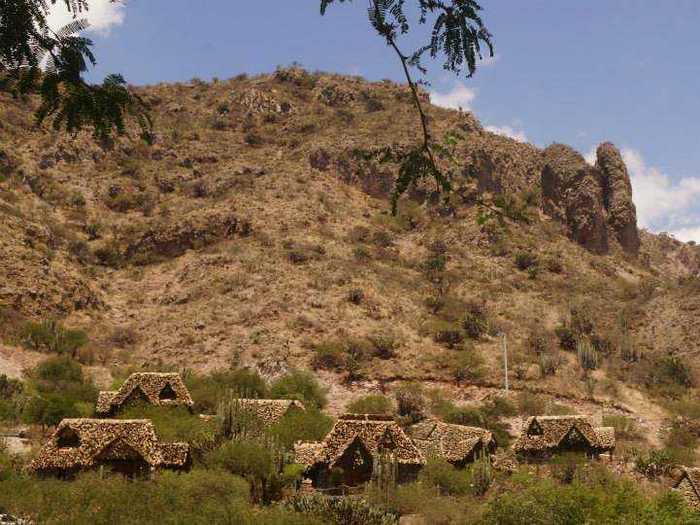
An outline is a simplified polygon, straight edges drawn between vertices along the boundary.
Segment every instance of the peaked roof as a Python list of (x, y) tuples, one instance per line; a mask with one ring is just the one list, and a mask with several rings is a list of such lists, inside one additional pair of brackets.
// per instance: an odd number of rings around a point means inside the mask
[(610, 450), (615, 447), (614, 427), (602, 427), (594, 428), (587, 416), (575, 415), (566, 416), (533, 416), (527, 419), (520, 437), (516, 441), (513, 446), (515, 451), (541, 451), (549, 449), (554, 449), (560, 446), (563, 440), (573, 432), (577, 432), (583, 437), (590, 447), (601, 451)]
[[(117, 391), (103, 391), (99, 393), (95, 412), (99, 415), (108, 415), (121, 408), (126, 401), (135, 397), (140, 398), (156, 406), (175, 405), (182, 405), (190, 407), (194, 404), (189, 392), (180, 375), (176, 373), (139, 372), (131, 374)], [(161, 396), (162, 391), (168, 393), (167, 399)]]
[(294, 444), (294, 462), (308, 468), (322, 461), (323, 450), (323, 446), (322, 442), (298, 442)]
[(306, 410), (304, 404), (297, 400), (273, 399), (253, 399), (241, 398), (236, 400), (240, 409), (249, 413), (265, 425), (272, 425), (276, 423), (289, 412), (290, 409)]
[(682, 475), (674, 482), (673, 487), (676, 488), (684, 479), (688, 479), (696, 494), (700, 499), (700, 468), (694, 467), (682, 467)]
[(478, 446), (491, 447), (495, 446), (495, 441), (493, 435), (490, 431), (481, 428), (447, 423), (435, 420), (427, 419), (411, 426), (407, 429), (407, 433), (425, 457), (437, 455), (451, 462), (461, 461), (469, 457)]
[[(154, 426), (150, 420), (140, 419), (119, 420), (115, 419), (64, 419), (59, 424), (49, 441), (45, 444), (29, 465), (30, 470), (38, 471), (67, 470), (92, 467), (107, 459), (130, 459), (135, 455), (139, 456), (152, 467), (175, 467), (184, 466), (189, 458), (189, 445), (185, 443), (159, 443)], [(67, 434), (78, 439), (65, 446), (59, 442), (62, 436)]]
[(324, 463), (331, 466), (335, 464), (355, 441), (361, 442), (368, 452), (374, 456), (378, 454), (384, 448), (392, 451), (398, 463), (419, 465), (425, 463), (424, 456), (393, 419), (387, 416), (352, 414), (344, 414), (338, 419), (332, 429), (322, 442), (300, 444), (294, 449), (300, 453), (298, 461), (302, 464)]

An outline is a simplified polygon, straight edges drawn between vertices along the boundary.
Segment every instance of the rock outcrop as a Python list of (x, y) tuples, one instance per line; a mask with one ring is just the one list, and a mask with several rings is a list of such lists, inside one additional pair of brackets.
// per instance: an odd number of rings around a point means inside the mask
[(568, 146), (556, 143), (543, 151), (544, 165), (541, 176), (543, 212), (567, 225), (572, 239), (595, 253), (606, 253), (609, 248), (609, 239), (616, 239), (625, 252), (636, 256), (639, 252), (640, 240), (637, 228), (636, 209), (632, 199), (632, 189), (630, 179), (620, 153), (611, 143), (604, 143), (598, 147), (596, 167), (590, 166), (581, 155)]
[(612, 143), (603, 143), (598, 147), (596, 167), (600, 173), (603, 192), (603, 202), (608, 214), (608, 222), (615, 236), (625, 252), (635, 255), (639, 253), (640, 241), (637, 224), (636, 208), (632, 199), (632, 188), (628, 172), (619, 150)]
[(603, 203), (603, 193), (598, 172), (595, 168), (588, 165), (583, 157), (569, 146), (554, 144), (544, 151), (544, 166), (541, 179), (543, 207), (545, 213), (567, 225), (572, 239), (593, 252), (604, 253), (609, 249), (605, 209)]

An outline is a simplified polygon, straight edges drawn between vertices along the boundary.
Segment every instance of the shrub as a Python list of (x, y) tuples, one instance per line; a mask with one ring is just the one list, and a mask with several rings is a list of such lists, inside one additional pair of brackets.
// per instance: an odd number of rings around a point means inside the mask
[(236, 396), (244, 398), (264, 398), (268, 396), (268, 387), (264, 380), (255, 370), (245, 369), (235, 369), (237, 370), (219, 371), (206, 375), (184, 374), (184, 380), (195, 402), (194, 410), (197, 412), (213, 414), (222, 398), (231, 393)]
[(559, 340), (559, 344), (562, 349), (572, 352), (576, 350), (576, 337), (573, 331), (569, 328), (565, 326), (561, 325), (555, 329), (555, 334)]
[(467, 336), (473, 339), (478, 339), (485, 333), (488, 331), (487, 311), (484, 303), (475, 301), (471, 301), (466, 304), (466, 311), (462, 321), (462, 326)]
[(185, 442), (190, 443), (194, 457), (198, 460), (203, 453), (214, 448), (216, 436), (216, 422), (204, 420), (197, 415), (190, 412), (187, 408), (181, 406), (164, 408), (150, 405), (136, 405), (127, 408), (116, 417), (120, 419), (148, 419), (152, 421), (158, 436), (163, 442)]
[(571, 305), (570, 309), (571, 323), (571, 329), (577, 336), (586, 335), (590, 335), (594, 329), (593, 310), (590, 304), (584, 302)]
[(550, 341), (550, 337), (546, 330), (539, 326), (537, 326), (530, 331), (526, 342), (528, 350), (536, 355), (540, 355), (549, 352), (551, 348)]
[(270, 388), (270, 394), (272, 398), (281, 399), (297, 399), (312, 407), (323, 408), (327, 403), (326, 390), (310, 372), (298, 370), (294, 370), (273, 382)]
[(555, 374), (561, 364), (561, 356), (557, 353), (542, 353), (539, 355), (538, 362), (541, 376), (544, 377)]
[(450, 348), (452, 348), (464, 341), (464, 333), (459, 325), (447, 321), (437, 320), (427, 324), (426, 329), (428, 333), (432, 335), (433, 340), (437, 343), (443, 344)]
[(685, 387), (689, 387), (693, 385), (693, 375), (689, 365), (681, 356), (664, 356), (656, 360), (655, 364), (652, 368), (648, 380), (651, 385), (661, 385), (670, 384)]
[(522, 271), (528, 270), (537, 266), (538, 264), (538, 260), (537, 255), (527, 251), (520, 251), (515, 254), (515, 263), (517, 268)]
[(482, 378), (484, 373), (484, 361), (480, 354), (471, 349), (462, 351), (452, 357), (451, 367), (454, 377), (459, 381), (473, 381)]
[(312, 364), (315, 369), (336, 370), (342, 370), (346, 364), (346, 349), (342, 343), (337, 341), (330, 341), (319, 344), (314, 347), (314, 355), (312, 359)]
[(545, 265), (546, 269), (552, 273), (559, 274), (563, 273), (564, 267), (559, 256), (549, 256), (545, 261)]
[(262, 525), (315, 523), (309, 521), (303, 522), (290, 512), (283, 512), (279, 509), (253, 509), (247, 500), (250, 492), (248, 483), (241, 478), (219, 470), (195, 469), (189, 473), (160, 472), (154, 480), (132, 481), (120, 476), (101, 475), (95, 472), (81, 474), (72, 482), (56, 479), (41, 480), (25, 476), (14, 476), (3, 482), (3, 490), (0, 496), (0, 507), (16, 515), (32, 517), (34, 522), (80, 525), (102, 525), (128, 523), (134, 525), (143, 525), (155, 523), (186, 523), (196, 525), (210, 523), (234, 523), (244, 525)]
[(540, 396), (527, 391), (523, 391), (518, 395), (517, 404), (520, 414), (527, 416), (540, 415), (545, 414), (546, 404), (544, 399)]
[(351, 289), (348, 293), (348, 301), (356, 305), (361, 304), (364, 300), (365, 296), (363, 290), (358, 288), (354, 288), (356, 289)]
[(285, 487), (299, 480), (302, 472), (298, 469), (285, 468), (284, 457), (284, 450), (271, 440), (261, 439), (238, 439), (225, 442), (222, 446), (208, 454), (205, 461), (208, 466), (220, 469), (242, 477), (248, 481), (251, 487), (251, 496), (254, 502), (268, 503), (281, 499)]
[(603, 417), (603, 426), (615, 428), (615, 437), (617, 441), (636, 441), (642, 439), (642, 435), (637, 427), (635, 420), (629, 417), (613, 415), (607, 415)]
[(667, 449), (654, 449), (643, 453), (638, 453), (635, 458), (635, 467), (636, 471), (651, 479), (669, 475), (676, 462), (674, 457), (671, 451)]
[(81, 330), (66, 329), (56, 321), (52, 320), (45, 320), (37, 323), (30, 321), (25, 324), (20, 337), (24, 346), (33, 350), (50, 352), (75, 356), (77, 350), (87, 344), (88, 340), (87, 334)]
[(29, 373), (30, 384), (34, 393), (28, 400), (22, 409), (21, 417), (24, 422), (46, 425), (56, 425), (62, 418), (73, 417), (85, 417), (90, 415), (97, 397), (97, 390), (89, 379), (84, 377), (80, 364), (67, 356), (56, 356), (43, 361)]
[(410, 384), (401, 387), (395, 391), (395, 397), (397, 404), (397, 410), (399, 415), (409, 422), (418, 422), (426, 416), (427, 402), (422, 389), (418, 384)]
[(501, 494), (489, 502), (485, 513), (480, 522), (484, 525), (537, 525), (590, 523), (593, 516), (596, 523), (633, 523), (643, 525), (685, 523), (689, 525), (700, 523), (700, 518), (686, 507), (679, 496), (665, 491), (653, 496), (631, 480), (614, 478), (608, 474), (599, 474), (583, 480), (575, 480), (572, 484), (558, 485), (552, 480), (520, 476), (521, 482), (512, 489)]
[(395, 356), (397, 349), (402, 345), (396, 333), (389, 329), (383, 329), (385, 330), (378, 331), (368, 336), (367, 338), (372, 347), (372, 354), (381, 359), (389, 359)]
[(394, 408), (393, 404), (389, 398), (380, 394), (376, 394), (374, 395), (366, 395), (351, 402), (347, 407), (347, 412), (362, 414), (375, 414), (390, 415), (394, 412)]
[(321, 441), (330, 431), (333, 424), (333, 419), (315, 407), (310, 407), (303, 411), (299, 410), (294, 410), (289, 412), (277, 423), (270, 428), (270, 434), (283, 446), (290, 449), (296, 441)]
[(471, 480), (468, 471), (460, 470), (457, 469), (445, 460), (440, 458), (430, 458), (420, 472), (419, 479), (422, 483), (435, 487), (441, 494), (445, 495), (458, 496), (470, 493), (470, 484)]
[(329, 525), (398, 525), (398, 517), (394, 511), (372, 506), (363, 499), (351, 498), (329, 498), (319, 494), (311, 495), (298, 495), (286, 502), (285, 506), (295, 512), (314, 517)]
[(244, 135), (244, 141), (247, 145), (252, 146), (259, 146), (264, 144), (264, 139), (259, 135), (253, 132), (249, 132)]

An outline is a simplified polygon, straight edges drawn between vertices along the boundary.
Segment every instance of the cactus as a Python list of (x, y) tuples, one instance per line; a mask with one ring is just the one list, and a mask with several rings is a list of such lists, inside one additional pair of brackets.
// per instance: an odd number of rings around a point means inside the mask
[(589, 341), (581, 339), (577, 343), (577, 355), (579, 364), (584, 371), (594, 370), (598, 368), (599, 362), (598, 354)]

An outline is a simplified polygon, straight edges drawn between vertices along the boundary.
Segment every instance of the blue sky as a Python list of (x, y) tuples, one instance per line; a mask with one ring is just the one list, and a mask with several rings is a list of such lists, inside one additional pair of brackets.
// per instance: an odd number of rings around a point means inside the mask
[[(600, 141), (610, 140), (622, 149), (632, 177), (641, 226), (656, 231), (671, 231), (680, 239), (700, 241), (700, 36), (697, 31), (700, 3), (696, 0), (527, 0), (482, 0), (484, 18), (495, 39), (496, 57), (482, 65), (473, 79), (456, 78), (445, 73), (438, 63), (431, 64), (429, 79), (435, 102), (469, 108), (492, 130), (543, 146), (555, 141), (570, 144), (587, 156)], [(324, 18), (319, 17), (318, 0), (227, 1), (223, 0), (130, 0), (123, 5), (91, 0), (92, 34), (99, 63), (92, 77), (118, 71), (134, 84), (231, 77), (239, 73), (271, 72), (276, 66), (298, 61), (308, 68), (361, 75), (367, 78), (403, 80), (398, 62), (379, 38), (372, 34), (365, 17), (366, 0), (333, 6)], [(418, 41), (412, 38), (404, 43), (406, 50)]]

